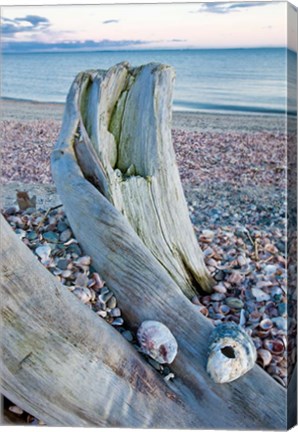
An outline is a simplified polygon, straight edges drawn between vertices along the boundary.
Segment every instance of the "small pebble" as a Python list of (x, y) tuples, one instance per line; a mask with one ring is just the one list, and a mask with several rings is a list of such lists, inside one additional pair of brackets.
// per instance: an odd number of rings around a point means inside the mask
[(216, 285), (213, 288), (216, 292), (221, 294), (225, 294), (227, 291), (226, 287), (221, 283)]
[(132, 333), (130, 331), (126, 330), (127, 331), (122, 332), (122, 334), (125, 338), (127, 340), (130, 342), (132, 342), (134, 338), (133, 337)]
[(123, 325), (124, 321), (123, 318), (116, 318), (112, 323), (113, 326), (119, 326)]
[(117, 300), (116, 300), (115, 296), (113, 296), (108, 300), (107, 305), (109, 308), (113, 309), (115, 308), (117, 304)]
[(225, 299), (225, 294), (219, 292), (215, 292), (217, 293), (213, 293), (211, 296), (211, 300), (213, 301), (217, 301), (215, 302), (221, 301)]
[(34, 231), (27, 231), (26, 236), (27, 239), (31, 241), (36, 240), (38, 237), (37, 233)]
[(67, 278), (66, 279), (71, 277), (72, 276), (72, 272), (71, 270), (67, 270), (67, 269), (63, 271), (61, 275), (63, 278)]
[(89, 280), (87, 275), (83, 273), (79, 273), (75, 280), (75, 285), (81, 287), (86, 287), (88, 283)]
[(50, 231), (49, 232), (45, 232), (43, 235), (43, 238), (47, 241), (51, 243), (57, 243), (59, 241), (59, 237), (57, 233)]
[(101, 310), (100, 310), (96, 312), (97, 314), (98, 315), (103, 318), (106, 318), (107, 316), (107, 311)]
[(276, 318), (272, 318), (272, 321), (278, 329), (283, 330), (285, 332), (287, 332), (287, 319), (286, 319), (282, 317), (274, 317)]
[(89, 302), (91, 298), (91, 294), (89, 289), (85, 288), (76, 288), (73, 290), (73, 294), (75, 294), (83, 303), (87, 303)]
[(121, 310), (118, 308), (113, 308), (115, 309), (111, 309), (110, 314), (111, 316), (117, 318), (115, 317), (120, 317), (121, 315)]
[(17, 406), (13, 405), (14, 406), (9, 406), (9, 408), (8, 408), (10, 412), (11, 412), (18, 415), (21, 415), (25, 412), (22, 409)]
[(65, 259), (59, 259), (57, 263), (57, 267), (62, 270), (66, 270), (69, 263), (69, 261)]
[(69, 226), (64, 222), (59, 222), (57, 225), (57, 230), (61, 233), (69, 228)]
[(85, 266), (89, 266), (91, 263), (91, 258), (88, 256), (82, 256), (84, 257), (80, 257), (77, 261), (77, 264), (80, 265)]
[(72, 234), (71, 230), (69, 229), (67, 229), (61, 233), (60, 236), (60, 241), (64, 243), (68, 241), (71, 238)]
[(109, 291), (110, 292), (102, 293), (99, 295), (99, 299), (102, 303), (106, 303), (110, 300), (113, 295), (113, 293)]
[(175, 377), (174, 373), (170, 373), (164, 377), (164, 379), (167, 383), (169, 380), (176, 378)]

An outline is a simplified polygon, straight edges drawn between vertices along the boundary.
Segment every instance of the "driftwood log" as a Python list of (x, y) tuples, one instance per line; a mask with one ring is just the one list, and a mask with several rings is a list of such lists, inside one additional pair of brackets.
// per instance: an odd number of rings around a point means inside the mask
[(92, 257), (92, 264), (116, 295), (124, 317), (132, 330), (136, 330), (143, 320), (152, 319), (165, 323), (178, 340), (179, 352), (171, 367), (175, 375), (174, 382), (165, 383), (160, 375), (152, 369), (118, 332), (101, 320), (69, 293), (37, 262), (3, 222), (3, 240), (1, 262), (3, 274), (1, 289), (3, 293), (2, 320), (5, 337), (1, 340), (3, 378), (1, 386), (4, 395), (50, 425), (97, 425), (101, 426), (245, 429), (282, 429), (286, 427), (286, 391), (257, 365), (248, 373), (230, 384), (215, 384), (206, 373), (207, 343), (213, 325), (199, 313), (189, 299), (197, 290), (211, 291), (213, 282), (206, 268), (190, 222), (171, 142), (171, 102), (173, 71), (169, 66), (153, 64), (134, 69), (123, 63), (106, 71), (90, 71), (78, 75), (69, 92), (60, 136), (52, 155), (52, 172), (60, 196), (73, 231), (85, 252)]

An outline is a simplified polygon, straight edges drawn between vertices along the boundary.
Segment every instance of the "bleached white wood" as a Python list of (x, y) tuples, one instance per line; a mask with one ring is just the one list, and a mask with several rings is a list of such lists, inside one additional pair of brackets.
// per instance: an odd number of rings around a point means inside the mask
[(145, 427), (151, 428), (156, 427), (195, 427), (199, 422), (198, 414), (183, 402), (174, 389), (169, 388), (160, 376), (144, 361), (136, 350), (116, 330), (79, 301), (75, 296), (38, 262), (36, 258), (14, 233), (2, 216), (0, 216), (1, 224), (0, 286), (1, 302), (1, 336), (0, 340), (1, 392), (10, 400), (49, 425), (60, 426)]
[[(156, 123), (160, 110), (168, 110), (169, 100), (156, 91), (156, 85), (168, 93), (169, 87), (164, 83), (172, 80), (172, 72), (168, 67), (152, 65), (131, 71), (127, 65), (119, 65), (106, 72), (80, 74), (75, 81), (69, 93), (62, 130), (52, 157), (52, 172), (73, 231), (87, 254), (92, 257), (94, 267), (98, 270), (117, 297), (126, 319), (134, 331), (144, 319), (159, 320), (168, 326), (178, 341), (179, 350), (177, 357), (171, 367), (176, 377), (174, 385), (178, 393), (199, 417), (198, 428), (260, 428), (277, 429), (284, 428), (286, 423), (286, 391), (256, 365), (247, 375), (234, 382), (222, 385), (216, 384), (206, 374), (207, 350), (207, 341), (213, 325), (200, 314), (187, 298), (192, 291), (183, 272), (179, 273), (179, 258), (184, 243), (178, 231), (184, 232), (183, 224), (177, 226), (179, 218), (165, 216), (166, 212), (172, 213), (172, 205), (177, 209), (174, 198), (170, 201), (168, 197), (173, 191), (168, 183), (172, 172), (178, 175), (176, 165), (168, 167), (169, 172), (160, 166), (171, 150), (164, 150), (162, 145), (170, 145), (163, 138), (167, 127)], [(186, 264), (185, 272), (192, 258), (193, 246), (189, 247), (185, 233)], [(142, 88), (149, 79), (147, 95), (155, 100), (144, 102)], [(174, 177), (174, 191), (185, 207)], [(121, 112), (124, 105), (123, 115), (117, 114), (117, 100), (121, 100)], [(151, 132), (151, 122), (147, 123), (142, 108), (146, 110), (153, 123)], [(114, 78), (124, 85), (122, 95)], [(145, 137), (148, 142), (142, 144), (142, 158), (138, 147)], [(158, 256), (157, 245), (161, 247), (163, 257)], [(200, 270), (209, 279), (204, 266)], [(202, 259), (198, 248), (198, 263)], [(98, 96), (86, 97), (87, 92)], [(115, 135), (119, 141), (115, 147)], [(177, 231), (178, 240), (173, 237)], [(127, 120), (130, 127), (125, 126)]]

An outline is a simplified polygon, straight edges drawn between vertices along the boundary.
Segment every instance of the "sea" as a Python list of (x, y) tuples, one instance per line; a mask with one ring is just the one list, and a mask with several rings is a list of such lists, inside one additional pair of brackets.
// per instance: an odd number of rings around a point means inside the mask
[(64, 102), (71, 83), (80, 71), (91, 69), (106, 69), (122, 61), (128, 61), (133, 67), (152, 62), (164, 63), (173, 66), (176, 72), (176, 78), (173, 97), (173, 110), (217, 113), (272, 114), (294, 113), (296, 109), (295, 98), (291, 98), (286, 78), (289, 78), (290, 86), (295, 86), (296, 54), (284, 48), (259, 48), (257, 49), (215, 49), (197, 50), (193, 49), (171, 50), (64, 52), (2, 53), (2, 77), (1, 96), (5, 98), (58, 103)]

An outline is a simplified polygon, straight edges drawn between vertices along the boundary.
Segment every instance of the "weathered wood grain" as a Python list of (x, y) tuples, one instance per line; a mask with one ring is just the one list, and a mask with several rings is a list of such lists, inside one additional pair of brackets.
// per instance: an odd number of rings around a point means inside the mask
[(92, 181), (94, 174), (90, 175), (90, 157), (97, 156), (96, 164), (92, 164), (96, 171), (96, 178), (100, 178), (103, 186), (105, 176), (107, 184), (102, 192), (127, 219), (142, 241), (167, 270), (183, 291), (189, 297), (195, 293), (198, 286), (207, 291), (211, 290), (212, 280), (207, 271), (202, 255), (191, 224), (175, 158), (171, 137), (171, 112), (172, 84), (174, 77), (173, 69), (167, 66), (155, 64), (133, 69), (124, 63), (114, 67), (107, 71), (85, 73), (78, 78), (79, 85), (77, 89), (78, 107), (80, 119), (77, 132), (79, 136), (75, 144), (78, 162), (86, 178)]
[[(83, 89), (88, 85), (89, 92), (93, 91), (100, 98), (102, 88), (92, 89), (91, 80), (104, 83), (104, 92), (112, 85), (104, 77), (115, 78), (120, 73), (117, 67), (105, 74), (80, 75), (74, 83), (69, 94), (62, 130), (52, 158), (53, 176), (73, 231), (87, 254), (92, 257), (93, 265), (100, 273), (117, 296), (118, 302), (133, 330), (145, 319), (159, 320), (168, 326), (178, 341), (179, 351), (176, 359), (171, 366), (176, 376), (175, 389), (180, 398), (186, 402), (200, 419), (196, 427), (232, 429), (281, 429), (286, 427), (286, 391), (258, 366), (235, 382), (221, 385), (214, 383), (206, 374), (207, 340), (213, 325), (202, 316), (184, 294), (189, 294), (188, 289), (181, 290), (180, 280), (155, 253), (152, 244), (157, 244), (154, 236), (162, 236), (165, 228), (167, 241), (171, 236), (167, 233), (178, 220), (166, 220), (156, 229), (148, 223), (143, 232), (142, 223), (147, 224), (146, 217), (142, 217), (141, 224), (137, 219), (140, 214), (135, 208), (143, 208), (142, 213), (152, 215), (150, 199), (158, 197), (155, 206), (157, 213), (171, 212), (170, 203), (165, 197), (166, 207), (162, 203), (162, 196), (151, 192), (156, 188), (166, 191), (168, 178), (158, 185), (157, 174), (143, 169), (142, 164), (155, 155), (148, 149), (148, 159), (144, 153), (144, 162), (137, 154), (138, 150), (137, 135), (132, 124), (146, 126), (136, 117), (143, 115), (136, 112), (134, 118), (129, 120), (135, 145), (125, 142), (125, 154), (119, 158), (124, 165), (115, 162), (113, 141), (106, 131), (107, 120), (105, 111), (94, 96), (86, 100)], [(91, 144), (102, 164), (104, 176), (108, 183), (97, 189), (86, 179), (77, 159), (76, 148), (80, 147), (80, 142), (84, 142), (84, 151), (91, 153), (88, 149)], [(133, 82), (136, 83), (140, 74), (144, 73), (141, 83), (149, 82), (149, 90), (155, 88), (150, 79), (165, 91), (169, 88), (164, 82), (172, 79), (168, 68), (149, 65), (146, 73), (141, 69), (137, 70)], [(83, 121), (88, 103), (88, 113), (94, 113), (86, 127)], [(142, 100), (141, 88), (136, 87), (135, 102)], [(145, 182), (147, 173), (151, 177), (148, 188), (150, 192), (145, 194)], [(112, 195), (108, 200), (104, 193), (105, 188)], [(126, 181), (122, 176), (128, 165), (128, 172)], [(113, 145), (106, 149), (105, 138)], [(104, 133), (100, 135), (102, 118)], [(102, 104), (107, 104), (108, 92)], [(142, 129), (139, 135), (148, 137)], [(167, 254), (172, 254), (172, 248), (167, 248)], [(184, 237), (186, 248), (188, 248), (187, 237)], [(124, 183), (133, 185), (130, 190)], [(94, 153), (91, 158), (96, 165)], [(128, 66), (120, 65), (121, 70)], [(155, 73), (157, 82), (152, 78)], [(156, 119), (156, 110), (152, 116)], [(115, 98), (120, 94), (118, 89)], [(153, 129), (159, 126), (155, 123)], [(150, 236), (154, 239), (147, 241)]]
[(190, 428), (200, 424), (199, 415), (188, 406), (178, 395), (175, 390), (168, 387), (160, 375), (143, 360), (140, 355), (117, 331), (84, 305), (64, 286), (40, 264), (32, 252), (20, 241), (1, 215), (1, 243), (0, 270), (2, 275), (0, 284), (1, 304), (1, 336), (0, 340), (1, 392), (10, 400), (43, 421), (48, 425), (63, 426), (148, 427), (173, 427)]

